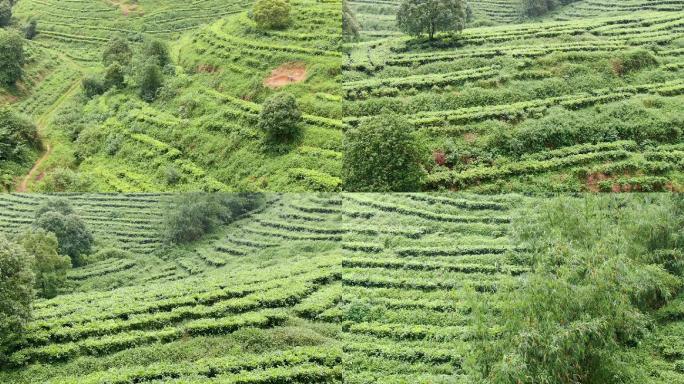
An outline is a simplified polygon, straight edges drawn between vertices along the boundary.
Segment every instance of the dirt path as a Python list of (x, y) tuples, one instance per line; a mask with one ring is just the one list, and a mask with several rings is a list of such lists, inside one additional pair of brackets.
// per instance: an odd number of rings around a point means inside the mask
[(45, 151), (42, 156), (38, 159), (29, 172), (22, 180), (16, 188), (16, 192), (23, 193), (27, 192), (28, 186), (32, 181), (39, 180), (43, 176), (40, 174), (36, 175), (40, 167), (43, 163), (52, 153), (53, 148), (51, 144), (45, 140), (43, 133), (46, 124), (49, 119), (60, 106), (69, 98), (79, 90), (81, 80), (80, 78), (75, 81), (68, 91), (58, 98), (39, 118), (36, 123), (39, 139), (43, 144)]

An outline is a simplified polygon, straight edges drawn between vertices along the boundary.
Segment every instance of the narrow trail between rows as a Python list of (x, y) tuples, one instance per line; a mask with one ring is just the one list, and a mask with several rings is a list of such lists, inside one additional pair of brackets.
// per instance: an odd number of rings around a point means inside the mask
[(72, 84), (68, 91), (58, 98), (38, 119), (36, 123), (39, 139), (43, 144), (44, 148), (44, 152), (41, 156), (35, 163), (27, 175), (22, 180), (16, 188), (16, 192), (21, 193), (27, 192), (29, 183), (36, 180), (40, 177), (40, 174), (36, 175), (43, 162), (52, 154), (53, 148), (51, 144), (45, 141), (43, 133), (46, 124), (49, 119), (59, 107), (75, 93), (78, 91), (81, 81), (81, 77)]

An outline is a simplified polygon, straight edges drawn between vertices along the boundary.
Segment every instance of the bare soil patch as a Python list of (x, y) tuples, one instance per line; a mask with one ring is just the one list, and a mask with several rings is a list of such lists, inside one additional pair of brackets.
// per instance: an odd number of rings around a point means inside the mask
[(307, 71), (304, 63), (299, 62), (285, 63), (272, 71), (270, 76), (264, 80), (264, 85), (273, 89), (280, 88), (290, 84), (301, 82), (306, 80)]

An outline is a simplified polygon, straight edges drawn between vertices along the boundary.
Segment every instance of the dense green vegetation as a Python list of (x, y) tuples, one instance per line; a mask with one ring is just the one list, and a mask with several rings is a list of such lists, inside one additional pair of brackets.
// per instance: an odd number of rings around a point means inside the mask
[[(95, 234), (94, 248), (85, 266), (70, 269), (55, 298), (35, 298), (32, 311), (14, 311), (10, 321), (24, 328), (18, 335), (11, 327), (0, 330), (10, 336), (0, 374), (1, 382), (107, 383), (206, 382), (239, 383), (369, 383), (512, 383), (680, 383), (684, 378), (682, 370), (682, 247), (684, 222), (682, 197), (666, 194), (585, 195), (537, 197), (514, 195), (487, 196), (464, 194), (301, 194), (265, 195), (263, 204), (231, 220), (216, 221), (210, 229), (183, 244), (166, 243), (166, 218), (180, 212), (179, 197), (167, 195), (73, 195), (69, 195), (69, 205)], [(3, 269), (13, 271), (12, 283), (25, 288), (14, 297), (0, 297), (17, 309), (32, 295), (33, 275), (29, 266), (16, 262), (32, 260), (14, 240), (29, 228), (49, 196), (16, 194), (0, 196), (0, 252)], [(235, 207), (260, 196), (190, 194), (184, 200)], [(44, 241), (31, 254), (55, 252), (54, 242)], [(217, 205), (199, 212), (217, 212)]]
[[(339, 197), (305, 195), (269, 196), (261, 209), (216, 226), (198, 241), (180, 246), (164, 246), (164, 218), (175, 210), (176, 198), (171, 195), (69, 195), (70, 206), (95, 233), (95, 252), (86, 266), (72, 269), (67, 274), (68, 285), (54, 299), (35, 299), (32, 317), (19, 344), (10, 349), (7, 362), (0, 369), (0, 383), (54, 382), (59, 383), (206, 382), (211, 380), (228, 383), (306, 382), (311, 383), (341, 382), (341, 353), (338, 303), (341, 299), (339, 243), (339, 215), (332, 209), (340, 204)], [(11, 237), (29, 227), (36, 212), (47, 197), (39, 195), (6, 195), (0, 197), (0, 231)], [(196, 200), (207, 199), (225, 206), (239, 206), (246, 196), (218, 195), (189, 195)], [(315, 216), (317, 233), (306, 233), (302, 228), (311, 228), (310, 218)]]
[[(340, 189), (342, 125), (340, 74), (341, 2), (302, 0), (282, 2), (289, 11), (285, 23), (273, 9), (273, 2), (203, 1), (201, 5), (158, 0), (95, 2), (86, 1), (26, 0), (14, 4), (11, 28), (24, 35), (33, 20), (38, 30), (32, 40), (24, 40), (25, 54), (24, 76), (15, 87), (0, 88), (0, 103), (9, 103), (14, 112), (21, 112), (37, 124), (43, 143), (43, 157), (35, 151), (19, 167), (0, 166), (10, 190), (51, 192), (68, 191), (129, 192), (248, 190), (306, 191)], [(297, 140), (274, 152), (262, 143), (268, 134), (258, 127), (263, 102), (270, 96), (284, 90), (294, 96), (302, 114)], [(277, 18), (262, 26), (261, 17)], [(28, 172), (33, 160), (37, 167)]]
[(428, 190), (446, 189), (485, 192), (518, 191), (681, 191), (684, 184), (681, 147), (683, 141), (681, 49), (684, 43), (682, 32), (684, 1), (657, 2), (636, 0), (627, 2), (586, 0), (571, 3), (562, 1), (543, 17), (531, 19), (522, 16), (498, 18), (509, 3), (513, 9), (521, 4), (513, 1), (470, 1), (471, 18), (462, 34), (438, 33), (433, 40), (402, 35), (399, 2), (350, 2), (362, 30), (357, 40), (346, 45), (349, 53), (344, 69), (345, 117), (350, 130), (386, 110), (400, 114), (429, 145), (424, 155), (433, 157), (421, 188)]

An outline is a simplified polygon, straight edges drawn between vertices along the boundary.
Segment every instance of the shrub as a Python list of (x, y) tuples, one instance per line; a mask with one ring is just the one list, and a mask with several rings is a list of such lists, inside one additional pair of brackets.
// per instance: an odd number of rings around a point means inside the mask
[(128, 66), (131, 62), (133, 54), (126, 40), (120, 37), (116, 37), (108, 42), (103, 53), (103, 57), (102, 62), (106, 68), (115, 63), (119, 63), (123, 67)]
[(0, 160), (15, 161), (23, 160), (26, 150), (30, 148), (35, 148), (39, 146), (39, 141), (36, 127), (28, 119), (13, 112), (9, 106), (0, 107)]
[(611, 66), (614, 73), (619, 76), (623, 76), (647, 68), (657, 66), (658, 62), (652, 52), (646, 49), (638, 48), (624, 53), (611, 61)]
[(83, 91), (86, 97), (92, 98), (105, 92), (106, 89), (104, 83), (100, 79), (93, 76), (88, 76), (83, 79), (81, 83)]
[(149, 39), (145, 41), (142, 50), (142, 54), (145, 59), (154, 59), (159, 68), (165, 68), (166, 66), (171, 64), (171, 58), (169, 53), (169, 49), (166, 43), (155, 39)]
[(92, 179), (69, 168), (59, 167), (50, 171), (37, 186), (37, 191), (50, 193), (63, 192), (90, 192), (93, 188)]
[(181, 244), (197, 240), (206, 234), (213, 231), (218, 225), (229, 223), (241, 215), (260, 206), (263, 202), (263, 195), (257, 194), (190, 193), (177, 196), (167, 210), (164, 227), (165, 237), (169, 243)]
[(30, 20), (24, 28), (25, 38), (29, 40), (32, 40), (37, 34), (37, 21), (35, 20)]
[(52, 233), (56, 236), (59, 246), (59, 253), (70, 257), (74, 266), (76, 267), (84, 265), (82, 257), (91, 251), (93, 240), (93, 236), (79, 216), (75, 214), (66, 200), (55, 199), (47, 202), (39, 208), (37, 216), (33, 224), (34, 228), (39, 228)]
[(18, 239), (18, 242), (35, 261), (33, 269), (35, 273), (35, 286), (40, 297), (47, 298), (51, 298), (57, 295), (59, 289), (66, 284), (66, 273), (71, 267), (71, 259), (67, 256), (62, 256), (58, 254), (58, 240), (54, 234), (41, 229), (34, 229), (23, 233)]
[(379, 192), (390, 191), (398, 192), (419, 190), (424, 173), (423, 166), (425, 160), (422, 156), (427, 151), (413, 132), (413, 127), (401, 116), (384, 110), (380, 115), (365, 121), (357, 128), (350, 129), (346, 135), (344, 145), (343, 171), (347, 190), (365, 192), (375, 191)]
[(269, 97), (264, 103), (259, 116), (258, 126), (266, 135), (266, 141), (275, 144), (291, 143), (300, 137), (301, 133), (301, 129), (300, 125), (302, 118), (297, 102), (294, 96), (288, 93), (278, 93)]
[(286, 0), (257, 0), (252, 11), (252, 18), (260, 29), (282, 29), (287, 27), (290, 22), (290, 3)]
[(125, 84), (124, 72), (122, 66), (117, 62), (115, 62), (106, 69), (104, 80), (104, 89), (110, 89), (113, 87), (120, 89), (124, 88)]
[(343, 3), (343, 32), (344, 36), (351, 39), (355, 39), (359, 37), (360, 32), (361, 28), (357, 20), (356, 16), (346, 0)]
[(18, 33), (0, 30), (0, 85), (12, 85), (22, 77), (22, 68), (25, 61), (23, 43), (23, 38), (17, 34)]
[(152, 61), (148, 61), (144, 66), (139, 81), (140, 93), (140, 97), (147, 102), (151, 102), (155, 100), (157, 95), (158, 90), (163, 86), (163, 77), (160, 68), (156, 62)]
[(0, 269), (2, 278), (0, 278), (0, 364), (8, 356), (8, 352), (21, 340), (23, 332), (31, 316), (31, 305), (34, 294), (34, 275), (32, 269), (33, 259), (22, 247), (11, 242), (0, 233)]

